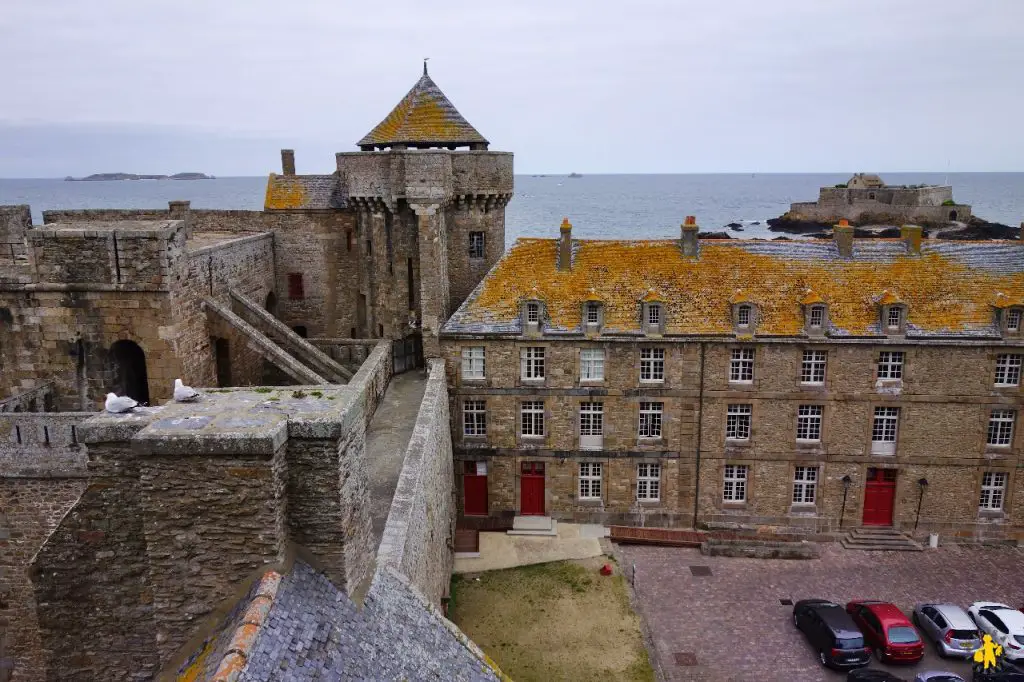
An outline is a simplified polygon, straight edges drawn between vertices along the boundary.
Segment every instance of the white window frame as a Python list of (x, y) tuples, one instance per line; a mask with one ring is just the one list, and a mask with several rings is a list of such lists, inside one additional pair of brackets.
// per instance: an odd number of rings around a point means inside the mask
[(903, 375), (903, 369), (905, 361), (905, 353), (902, 351), (879, 351), (877, 367), (877, 379), (888, 381), (902, 381)]
[(726, 435), (726, 441), (732, 441), (745, 442), (750, 440), (752, 424), (752, 404), (727, 404)]
[(825, 310), (825, 306), (820, 304), (810, 306), (808, 327), (815, 329), (820, 329), (824, 326)]
[(755, 349), (751, 348), (733, 348), (731, 351), (729, 383), (749, 384), (753, 383), (753, 377), (755, 354)]
[(747, 500), (747, 491), (749, 467), (746, 465), (734, 465), (728, 464), (724, 466), (722, 500), (726, 503), (745, 503)]
[(605, 355), (604, 349), (598, 348), (584, 348), (580, 350), (580, 381), (583, 383), (604, 381), (605, 377), (604, 373)]
[(1021, 325), (1022, 311), (1019, 309), (1008, 309), (1006, 315), (1006, 329), (1010, 332), (1016, 332), (1020, 331)]
[(792, 499), (792, 504), (797, 505), (812, 505), (816, 504), (816, 489), (819, 476), (819, 468), (816, 466), (796, 466), (794, 470), (794, 475)]
[(546, 348), (543, 346), (527, 346), (520, 349), (521, 371), (521, 380), (531, 382), (542, 382), (545, 378), (545, 372)]
[(660, 483), (661, 467), (660, 463), (638, 463), (637, 468), (637, 479), (636, 500), (646, 502), (656, 502), (660, 501)]
[(537, 302), (526, 302), (526, 323), (535, 325), (539, 324), (540, 318), (540, 304)]
[(471, 231), (469, 234), (469, 259), (481, 259), (485, 258), (485, 246), (486, 242), (485, 233), (481, 231)]
[(1024, 356), (1012, 353), (1000, 354), (997, 357), (995, 380), (995, 387), (1016, 387), (1020, 385), (1021, 368), (1024, 363)]
[(521, 415), (520, 422), (521, 436), (524, 438), (543, 438), (545, 434), (545, 427), (544, 400), (538, 400), (536, 401), (523, 401), (521, 405)]
[(737, 307), (737, 326), (741, 328), (749, 328), (751, 325), (753, 306), (746, 304), (742, 304)]
[(821, 350), (804, 350), (803, 353), (801, 369), (801, 383), (805, 385), (824, 385), (827, 367), (827, 351)]
[(986, 444), (991, 447), (1008, 447), (1012, 446), (1014, 432), (1016, 411), (1012, 409), (991, 409), (988, 425)]
[(598, 500), (602, 499), (602, 464), (598, 462), (579, 462), (578, 489), (578, 499), (583, 500)]
[(809, 405), (799, 405), (798, 410), (796, 440), (803, 443), (820, 443), (823, 418), (823, 405), (807, 404)]
[(482, 437), (487, 435), (486, 400), (466, 399), (463, 403), (463, 435), (469, 437)]
[(1002, 511), (1005, 501), (1005, 496), (1009, 475), (1005, 472), (987, 471), (983, 473), (980, 493), (979, 508), (982, 511)]
[(465, 380), (476, 380), (485, 379), (486, 365), (486, 354), (484, 346), (471, 346), (462, 348), (462, 378)]
[(888, 308), (886, 318), (886, 326), (888, 330), (897, 330), (901, 328), (903, 321), (903, 310), (901, 306), (892, 305)]
[(598, 303), (592, 301), (586, 303), (585, 310), (585, 324), (592, 326), (598, 325), (600, 321), (600, 307)]
[(888, 406), (875, 406), (872, 427), (872, 437), (871, 454), (890, 455), (895, 454), (899, 425), (900, 408)]
[(639, 403), (638, 438), (644, 440), (656, 440), (662, 438), (663, 420), (664, 403), (656, 401), (644, 401)]
[(656, 329), (660, 327), (662, 320), (662, 311), (660, 303), (649, 303), (647, 306), (647, 327)]
[(580, 450), (599, 450), (603, 448), (603, 402), (581, 402), (579, 413), (580, 441)]
[(665, 355), (665, 350), (662, 348), (640, 348), (640, 383), (664, 383)]

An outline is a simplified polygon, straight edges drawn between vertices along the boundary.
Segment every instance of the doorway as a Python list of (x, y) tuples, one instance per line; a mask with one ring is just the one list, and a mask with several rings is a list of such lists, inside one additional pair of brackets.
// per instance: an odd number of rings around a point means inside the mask
[(232, 386), (231, 369), (230, 344), (227, 339), (219, 337), (214, 337), (214, 350), (217, 381), (218, 387), (222, 388)]
[(543, 516), (545, 512), (544, 497), (545, 481), (544, 462), (522, 462), (521, 467), (521, 478), (520, 482), (521, 494), (520, 515), (536, 515)]
[(111, 390), (119, 395), (131, 397), (141, 404), (148, 405), (150, 400), (147, 375), (145, 353), (137, 343), (129, 340), (120, 340), (111, 345), (110, 352), (113, 373)]
[(463, 479), (464, 483), (464, 516), (486, 516), (488, 512), (487, 473), (487, 461), (469, 461), (464, 463)]
[(897, 470), (869, 467), (867, 471), (864, 496), (864, 505), (862, 523), (866, 526), (892, 526), (893, 520), (896, 486)]

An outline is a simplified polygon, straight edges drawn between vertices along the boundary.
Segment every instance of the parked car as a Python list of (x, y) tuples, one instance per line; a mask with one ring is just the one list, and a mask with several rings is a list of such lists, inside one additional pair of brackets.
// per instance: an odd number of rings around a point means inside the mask
[(862, 668), (853, 670), (847, 673), (847, 682), (907, 682), (905, 679), (883, 670), (871, 668)]
[(972, 682), (1024, 682), (1024, 672), (1014, 671), (1006, 669), (994, 672), (990, 671), (986, 672), (981, 672), (976, 666), (972, 678)]
[(793, 623), (805, 636), (818, 653), (819, 659), (824, 666), (834, 668), (849, 668), (867, 665), (870, 661), (870, 649), (866, 645), (862, 634), (853, 620), (841, 605), (826, 600), (814, 599), (800, 600), (793, 607)]
[(937, 652), (941, 657), (969, 658), (982, 645), (981, 636), (974, 622), (967, 612), (957, 605), (940, 603), (917, 604), (913, 613), (913, 620), (924, 637), (933, 641)]
[(865, 637), (866, 642), (874, 651), (879, 660), (884, 662), (915, 663), (921, 660), (924, 654), (924, 645), (917, 631), (909, 620), (895, 605), (885, 602), (868, 600), (850, 601), (845, 607)]
[(925, 671), (917, 674), (914, 679), (914, 682), (966, 682), (963, 677), (954, 673), (943, 671)]
[(976, 602), (969, 607), (968, 612), (981, 631), (992, 636), (993, 641), (1003, 647), (1003, 656), (1010, 661), (1017, 661), (1024, 660), (1024, 613), (1004, 604), (993, 602)]

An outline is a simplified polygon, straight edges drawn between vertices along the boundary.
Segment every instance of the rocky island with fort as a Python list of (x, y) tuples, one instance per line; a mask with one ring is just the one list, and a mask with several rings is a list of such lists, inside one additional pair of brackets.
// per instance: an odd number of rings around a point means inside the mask
[(170, 175), (160, 174), (137, 174), (118, 172), (112, 173), (102, 173), (94, 174), (80, 178), (76, 178), (71, 176), (66, 176), (64, 181), (108, 181), (131, 180), (200, 180), (215, 179), (214, 176), (198, 172), (183, 172)]

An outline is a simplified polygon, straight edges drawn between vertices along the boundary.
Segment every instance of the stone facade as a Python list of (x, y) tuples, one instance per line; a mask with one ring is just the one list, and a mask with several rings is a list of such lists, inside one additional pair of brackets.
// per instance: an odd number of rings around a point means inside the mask
[(953, 221), (967, 222), (971, 217), (971, 206), (953, 203), (952, 188), (948, 186), (903, 186), (885, 185), (878, 176), (866, 176), (860, 174), (853, 176), (846, 185), (820, 188), (817, 202), (797, 202), (792, 204), (787, 216), (794, 219), (821, 222), (832, 224), (844, 219), (860, 224), (889, 223), (900, 225), (907, 223), (944, 224)]

